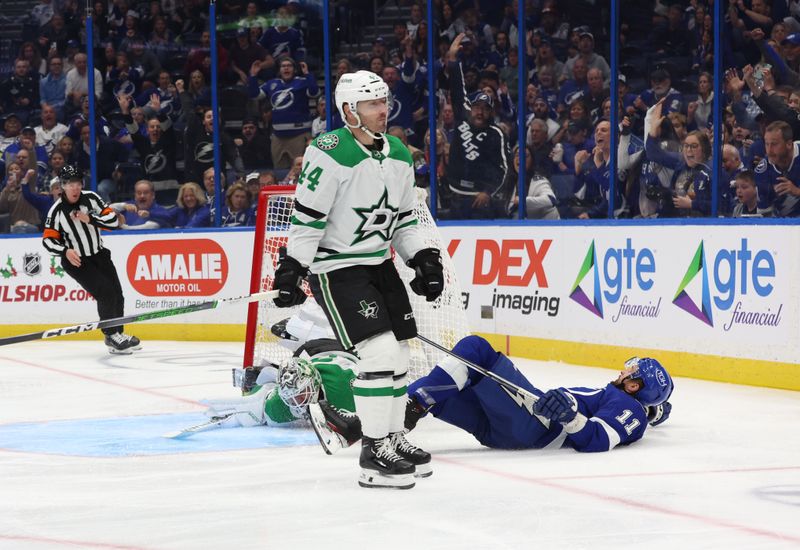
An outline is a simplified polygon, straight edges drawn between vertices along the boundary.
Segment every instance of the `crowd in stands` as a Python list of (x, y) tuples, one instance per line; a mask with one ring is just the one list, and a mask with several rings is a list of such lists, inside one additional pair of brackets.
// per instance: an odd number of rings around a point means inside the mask
[[(722, 174), (713, 193), (713, 3), (706, 0), (622, 0), (619, 74), (610, 73), (609, 4), (587, 0), (525, 0), (525, 29), (517, 29), (517, 0), (435, 0), (434, 67), (428, 67), (425, 3), (391, 0), (405, 8), (389, 34), (377, 35), (367, 51), (332, 56), (333, 84), (345, 72), (366, 68), (380, 74), (392, 92), (389, 133), (400, 137), (412, 153), (419, 186), (429, 186), (431, 172), (435, 173), (439, 217), (456, 219), (517, 217), (519, 149), (523, 148), (528, 182), (524, 190), (527, 218), (573, 218), (732, 216), (799, 216), (800, 207), (800, 163), (796, 166), (800, 125), (800, 0), (726, 0), (723, 29), (724, 107)], [(126, 228), (204, 227), (215, 224), (213, 140), (221, 142), (222, 226), (253, 225), (255, 200), (261, 184), (296, 182), (307, 143), (326, 129), (319, 6), (300, 0), (217, 1), (217, 51), (220, 106), (219, 133), (215, 135), (211, 105), (211, 45), (207, 0), (112, 0), (93, 3), (95, 119), (89, 118), (85, 15), (77, 0), (37, 0), (15, 59), (2, 60), (8, 72), (0, 78), (0, 158), (4, 176), (0, 186), (0, 232), (38, 232), (50, 204), (61, 194), (57, 174), (66, 163), (89, 173), (91, 148), (97, 152), (97, 192), (121, 214)], [(358, 39), (376, 21), (371, 1), (334, 2), (339, 27), (335, 43)], [(427, 71), (436, 71), (436, 166), (431, 166)], [(611, 186), (611, 109), (617, 107), (620, 121), (616, 172)], [(524, 113), (518, 113), (519, 65), (524, 64)], [(611, 78), (618, 78), (619, 98), (610, 99)], [(524, 121), (525, 144), (517, 143), (519, 120)], [(333, 108), (333, 129), (343, 124)], [(516, 48), (522, 32), (525, 50)], [(91, 123), (97, 140), (90, 144)]]

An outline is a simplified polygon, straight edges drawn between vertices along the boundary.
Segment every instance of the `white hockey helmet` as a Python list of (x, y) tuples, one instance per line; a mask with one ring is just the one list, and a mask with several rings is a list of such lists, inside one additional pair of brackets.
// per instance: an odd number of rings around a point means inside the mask
[[(340, 77), (335, 90), (335, 97), (336, 105), (343, 121), (347, 126), (359, 128), (366, 131), (374, 137), (378, 137), (364, 127), (357, 112), (357, 104), (361, 101), (384, 99), (389, 103), (390, 99), (390, 92), (388, 86), (381, 77), (370, 71), (360, 70), (353, 73), (346, 73)], [(351, 112), (355, 117), (358, 124), (352, 125), (347, 122), (343, 106), (346, 102)]]
[(312, 403), (316, 403), (319, 397), (319, 392), (321, 388), (321, 377), (319, 373), (308, 360), (297, 357), (293, 357), (280, 364), (278, 375), (278, 394), (280, 398), (289, 408), (293, 415), (297, 418), (303, 417), (307, 406)]

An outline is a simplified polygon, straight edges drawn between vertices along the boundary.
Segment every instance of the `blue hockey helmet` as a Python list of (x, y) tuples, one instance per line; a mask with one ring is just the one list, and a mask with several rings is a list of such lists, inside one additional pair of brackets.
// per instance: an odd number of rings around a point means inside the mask
[(632, 396), (645, 406), (656, 406), (666, 401), (670, 396), (673, 390), (674, 386), (672, 379), (667, 371), (656, 359), (650, 358), (642, 358), (634, 357), (625, 362), (625, 369), (631, 371), (627, 378), (632, 378), (641, 380), (642, 388)]

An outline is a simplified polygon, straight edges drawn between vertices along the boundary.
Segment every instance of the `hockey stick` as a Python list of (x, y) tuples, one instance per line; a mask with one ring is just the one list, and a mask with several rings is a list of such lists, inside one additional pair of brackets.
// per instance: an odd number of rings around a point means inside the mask
[(521, 406), (525, 406), (532, 415), (533, 413), (533, 405), (539, 398), (538, 396), (497, 374), (474, 363), (454, 353), (445, 347), (417, 333), (416, 338), (463, 363), (469, 368), (497, 382), (509, 395), (513, 399)]
[(162, 437), (172, 439), (185, 439), (196, 433), (213, 429), (220, 427), (223, 422), (237, 414), (241, 414), (238, 412), (232, 412), (217, 416), (211, 417), (208, 421), (192, 426), (186, 428), (163, 434)]
[(217, 308), (221, 305), (226, 305), (241, 302), (250, 302), (274, 298), (278, 296), (278, 291), (269, 291), (248, 295), (207, 301), (195, 304), (120, 317), (59, 328), (51, 329), (44, 331), (3, 338), (0, 338), (0, 346), (35, 340), (51, 338), (134, 323), (200, 311)]

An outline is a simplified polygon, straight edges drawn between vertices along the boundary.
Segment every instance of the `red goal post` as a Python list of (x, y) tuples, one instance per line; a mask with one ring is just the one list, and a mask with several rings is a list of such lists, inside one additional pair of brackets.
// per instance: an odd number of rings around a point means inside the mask
[[(442, 252), (445, 280), (445, 292), (435, 301), (430, 303), (410, 290), (409, 284), (414, 275), (414, 271), (404, 265), (398, 256), (394, 255), (395, 265), (407, 288), (420, 334), (445, 346), (452, 347), (461, 338), (469, 333), (460, 287), (453, 264), (425, 202), (425, 191), (419, 188), (417, 206), (415, 211), (426, 246), (438, 248)], [(293, 204), (295, 186), (270, 186), (260, 189), (253, 252), (250, 293), (271, 290), (278, 259), (278, 249), (287, 242)], [(277, 365), (291, 356), (291, 351), (279, 343), (279, 338), (271, 333), (272, 325), (295, 314), (301, 307), (278, 308), (269, 300), (249, 304), (243, 366)], [(414, 338), (410, 342), (412, 354), (410, 376), (414, 379), (428, 372), (441, 355)], [(304, 287), (308, 295), (313, 296), (306, 281)]]

